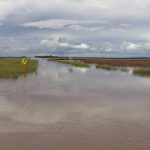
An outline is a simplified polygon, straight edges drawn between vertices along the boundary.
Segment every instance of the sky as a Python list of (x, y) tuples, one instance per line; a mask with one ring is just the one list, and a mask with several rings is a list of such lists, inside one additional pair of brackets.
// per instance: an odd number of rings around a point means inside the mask
[(0, 0), (0, 56), (24, 56), (47, 55), (70, 56), (82, 56), (105, 57), (139, 57), (150, 56), (150, 0)]

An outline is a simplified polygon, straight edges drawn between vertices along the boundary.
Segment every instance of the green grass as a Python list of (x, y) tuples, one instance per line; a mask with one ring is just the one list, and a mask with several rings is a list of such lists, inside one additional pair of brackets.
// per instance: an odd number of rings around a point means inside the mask
[[(72, 65), (76, 67), (84, 67), (85, 68), (90, 67), (90, 64), (88, 63), (82, 62), (84, 61), (76, 60), (66, 60), (56, 59), (51, 58), (47, 59), (50, 61), (54, 61), (60, 63)], [(102, 69), (108, 71), (115, 71), (128, 72), (128, 68), (124, 67), (113, 66), (105, 64), (96, 64), (96, 68), (98, 69)]]
[(75, 60), (61, 60), (47, 59), (50, 61), (55, 61), (60, 63), (67, 64), (77, 67), (88, 68), (89, 66), (89, 64), (81, 61)]
[(27, 75), (28, 73), (32, 73), (36, 71), (38, 66), (38, 61), (36, 60), (32, 60), (29, 58), (25, 58), (28, 62), (26, 66), (27, 67), (23, 67), (22, 62), (21, 64), (22, 58), (0, 58), (0, 78), (17, 78), (21, 75)]
[(121, 72), (128, 72), (130, 70), (128, 68), (122, 67), (120, 68), (119, 68)]
[(114, 71), (119, 70), (117, 69), (119, 68), (108, 65), (102, 64), (103, 65), (97, 64), (96, 67), (98, 69), (102, 69), (108, 71), (112, 71), (110, 70)]
[(96, 67), (98, 69), (102, 69), (108, 71), (115, 71), (128, 72), (128, 68), (122, 67), (113, 66), (109, 65), (101, 64), (97, 64)]
[(150, 77), (150, 68), (137, 68), (139, 69), (134, 69), (133, 72), (134, 75), (146, 77)]

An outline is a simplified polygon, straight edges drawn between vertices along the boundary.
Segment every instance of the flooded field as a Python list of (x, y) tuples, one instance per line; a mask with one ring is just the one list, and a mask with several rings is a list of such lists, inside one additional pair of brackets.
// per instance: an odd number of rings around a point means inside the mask
[(45, 59), (39, 59), (39, 67), (37, 73), (31, 74), (27, 76), (21, 76), (15, 80), (8, 79), (0, 80), (0, 150), (81, 150), (150, 150), (150, 78), (139, 77), (132, 74), (132, 69), (129, 68), (129, 72), (113, 71), (107, 71), (99, 69), (92, 65), (88, 68), (81, 68), (55, 62), (48, 61)]

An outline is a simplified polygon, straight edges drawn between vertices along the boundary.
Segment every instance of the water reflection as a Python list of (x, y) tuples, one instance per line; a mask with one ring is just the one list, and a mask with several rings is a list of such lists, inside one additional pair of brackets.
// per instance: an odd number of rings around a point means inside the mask
[(27, 79), (27, 75), (25, 74), (21, 76), (22, 80), (26, 81)]
[(87, 119), (95, 117), (99, 120), (106, 118), (115, 119), (136, 119), (141, 120), (146, 119), (150, 121), (150, 112), (149, 108), (150, 104), (150, 99), (149, 101), (150, 93), (149, 91), (150, 87), (150, 80), (143, 78), (136, 78), (129, 73), (117, 72), (109, 71), (111, 72), (104, 71), (100, 71), (93, 67), (91, 68), (78, 68), (72, 67), (68, 65), (60, 64), (54, 62), (50, 62), (41, 59), (39, 63), (39, 68), (36, 74), (29, 75), (24, 81), (22, 77), (15, 81), (13, 80), (4, 80), (0, 81), (0, 122), (5, 121), (9, 124), (17, 124), (12, 128), (9, 126), (4, 125), (0, 130), (12, 131), (17, 130), (24, 130), (27, 125), (27, 130), (29, 129), (29, 125), (45, 125), (67, 120), (73, 118), (75, 115), (77, 119), (78, 118)]

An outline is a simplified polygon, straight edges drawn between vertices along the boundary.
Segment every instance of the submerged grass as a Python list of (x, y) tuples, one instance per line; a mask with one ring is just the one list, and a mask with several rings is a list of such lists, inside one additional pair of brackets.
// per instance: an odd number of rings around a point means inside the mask
[(101, 69), (109, 71), (113, 70), (114, 71), (118, 70), (118, 68), (113, 66), (102, 64), (103, 65), (97, 64), (96, 67), (97, 69)]
[(121, 72), (128, 72), (130, 70), (128, 68), (122, 67), (120, 69)]
[(78, 60), (61, 60), (47, 59), (50, 61), (55, 61), (61, 63), (67, 64), (77, 67), (88, 68), (89, 66), (89, 64)]
[(150, 77), (150, 68), (137, 68), (139, 69), (134, 69), (133, 72), (134, 75), (146, 77)]
[(124, 67), (120, 67), (114, 66), (103, 64), (97, 64), (96, 67), (98, 69), (102, 69), (108, 71), (115, 71), (128, 72), (129, 71), (128, 68)]
[[(90, 64), (79, 60), (68, 60), (54, 59), (49, 58), (48, 60), (51, 61), (59, 62), (60, 63), (67, 64), (77, 67), (81, 67), (85, 68), (90, 67)], [(102, 69), (108, 71), (115, 71), (128, 72), (129, 71), (128, 68), (124, 67), (113, 66), (105, 64), (96, 64), (96, 68), (98, 69)]]
[(32, 73), (36, 71), (38, 66), (38, 62), (37, 60), (33, 60), (29, 58), (24, 58), (28, 61), (26, 67), (24, 67), (21, 63), (21, 62), (23, 58), (1, 58), (0, 61), (0, 78), (18, 78), (20, 74), (21, 75), (25, 75), (29, 73)]
[[(53, 61), (61, 63), (68, 64), (72, 65), (76, 67), (89, 67), (90, 65), (90, 63), (86, 62), (81, 61), (83, 60), (69, 60), (53, 59), (50, 58), (47, 60), (52, 61)], [(115, 71), (128, 72), (129, 70), (129, 68), (127, 67), (122, 67), (117, 65), (117, 66), (112, 65), (108, 64), (104, 64), (94, 63), (96, 64), (96, 68), (98, 69), (102, 69), (108, 71)], [(150, 77), (150, 68), (136, 68), (134, 69), (133, 70), (133, 75), (135, 75), (143, 77)]]

